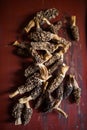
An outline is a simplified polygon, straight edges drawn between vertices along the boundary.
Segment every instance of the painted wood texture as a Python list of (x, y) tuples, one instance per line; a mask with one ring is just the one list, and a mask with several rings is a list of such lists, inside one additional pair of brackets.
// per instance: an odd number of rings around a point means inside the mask
[[(87, 59), (86, 54), (87, 56), (86, 33), (87, 25), (85, 20), (87, 20), (86, 15), (86, 6), (84, 1), (82, 0), (75, 0), (71, 1), (67, 0), (66, 1), (50, 0), (18, 0), (20, 1), (14, 0), (1, 0), (0, 7), (0, 60), (0, 129), (3, 130), (20, 130), (18, 129), (25, 130), (23, 129), (30, 130), (59, 130), (57, 129), (66, 130), (86, 130), (87, 124), (87, 92), (87, 85), (86, 87), (87, 81), (87, 63), (86, 61)], [(75, 74), (75, 75), (80, 87), (82, 88), (82, 95), (80, 104), (78, 106), (75, 104), (70, 104), (66, 99), (61, 105), (62, 109), (69, 115), (68, 119), (66, 119), (58, 113), (54, 112), (46, 114), (40, 113), (34, 110), (34, 113), (30, 122), (27, 126), (15, 126), (11, 121), (10, 114), (11, 106), (12, 100), (10, 100), (8, 96), (10, 92), (14, 90), (25, 81), (25, 79), (23, 75), (24, 71), (24, 69), (28, 66), (29, 62), (29, 59), (24, 59), (17, 56), (13, 53), (14, 48), (9, 44), (18, 39), (19, 41), (22, 33), (23, 26), (27, 23), (27, 19), (30, 20), (32, 15), (33, 14), (42, 9), (44, 9), (53, 8), (53, 7), (57, 8), (60, 12), (59, 16), (56, 20), (60, 19), (64, 20), (66, 16), (76, 15), (77, 17), (77, 25), (79, 26), (80, 34), (80, 41), (76, 43), (77, 42), (72, 42), (72, 46), (68, 52), (65, 57), (65, 62), (70, 66), (69, 73), (71, 73)], [(60, 35), (64, 37), (69, 40), (68, 36), (67, 31), (64, 27), (63, 29), (64, 29)], [(13, 102), (15, 102), (15, 99), (13, 99)]]

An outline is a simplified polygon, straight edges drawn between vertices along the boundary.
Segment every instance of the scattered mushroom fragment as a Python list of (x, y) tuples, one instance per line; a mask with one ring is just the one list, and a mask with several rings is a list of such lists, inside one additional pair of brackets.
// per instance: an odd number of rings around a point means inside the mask
[(74, 39), (74, 40), (79, 41), (79, 29), (77, 25), (76, 24), (76, 16), (72, 16), (71, 19), (71, 29), (72, 35)]

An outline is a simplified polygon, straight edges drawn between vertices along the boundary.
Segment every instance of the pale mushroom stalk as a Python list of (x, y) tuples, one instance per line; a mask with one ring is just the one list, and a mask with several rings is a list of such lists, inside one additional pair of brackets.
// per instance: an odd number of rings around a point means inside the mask
[(32, 29), (35, 25), (35, 21), (33, 20), (31, 20), (25, 28), (24, 28), (27, 33), (31, 30), (31, 27)]
[(56, 111), (60, 112), (66, 119), (68, 116), (62, 109), (58, 107), (59, 108), (54, 107), (53, 109), (58, 110)]
[(61, 105), (62, 98), (61, 100), (57, 99), (55, 102), (55, 105), (53, 106), (51, 112), (53, 110), (57, 110), (59, 112), (66, 118), (69, 116), (60, 108), (59, 107), (60, 103)]

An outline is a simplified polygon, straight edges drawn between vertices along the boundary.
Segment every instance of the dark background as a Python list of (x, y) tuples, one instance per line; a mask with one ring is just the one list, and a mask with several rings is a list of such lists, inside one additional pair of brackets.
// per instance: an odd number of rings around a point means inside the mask
[[(59, 130), (57, 129), (66, 130), (86, 130), (87, 128), (87, 85), (86, 87), (87, 81), (87, 40), (86, 36), (87, 32), (87, 21), (86, 2), (82, 0), (72, 0), (74, 1), (66, 0), (1, 0), (0, 3), (0, 129), (3, 130), (20, 130), (18, 129), (25, 130), (23, 129), (30, 130)], [(47, 114), (38, 113), (38, 112), (34, 110), (34, 113), (30, 122), (27, 126), (15, 126), (12, 122), (11, 124), (10, 112), (12, 103), (16, 99), (10, 100), (8, 96), (10, 94), (9, 93), (16, 89), (18, 85), (22, 84), (25, 80), (23, 74), (24, 70), (28, 65), (29, 59), (24, 59), (17, 56), (13, 53), (13, 49), (14, 49), (10, 44), (17, 39), (20, 40), (20, 39), (22, 32), (23, 27), (27, 22), (27, 18), (31, 19), (31, 15), (42, 9), (44, 9), (53, 8), (53, 7), (57, 8), (60, 12), (60, 15), (57, 19), (58, 21), (60, 16), (64, 20), (64, 16), (68, 16), (75, 15), (77, 16), (77, 23), (79, 27), (80, 33), (80, 41), (75, 45), (73, 41), (74, 44), (70, 51), (71, 51), (66, 57), (66, 61), (70, 66), (71, 67), (70, 72), (75, 74), (76, 78), (78, 81), (79, 85), (82, 89), (82, 96), (80, 104), (78, 106), (75, 104), (70, 104), (69, 102), (65, 101), (62, 103), (62, 107), (65, 112), (69, 115), (68, 119), (66, 119), (59, 114), (58, 114), (54, 112)]]

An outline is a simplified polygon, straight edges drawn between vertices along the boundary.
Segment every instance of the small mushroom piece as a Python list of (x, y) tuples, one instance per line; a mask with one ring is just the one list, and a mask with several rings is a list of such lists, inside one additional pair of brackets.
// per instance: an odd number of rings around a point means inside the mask
[(14, 107), (13, 108), (12, 115), (15, 119), (15, 125), (19, 125), (22, 124), (22, 120), (21, 119), (22, 113), (24, 106), (24, 105), (20, 103), (16, 103)]
[(79, 29), (77, 25), (76, 24), (76, 16), (72, 16), (71, 19), (71, 29), (72, 35), (74, 40), (79, 41)]

